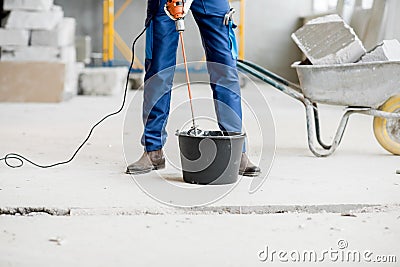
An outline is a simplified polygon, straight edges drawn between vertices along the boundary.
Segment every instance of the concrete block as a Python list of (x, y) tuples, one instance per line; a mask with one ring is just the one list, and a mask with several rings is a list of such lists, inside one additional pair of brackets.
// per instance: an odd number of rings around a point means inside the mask
[(54, 47), (44, 47), (22, 46), (2, 46), (1, 49), (1, 61), (13, 61), (22, 62), (27, 61), (29, 62), (36, 61), (55, 62), (59, 60), (59, 55), (60, 53), (58, 48)]
[(61, 63), (41, 62), (0, 62), (0, 102), (59, 102), (63, 100), (65, 81), (65, 64)]
[(368, 62), (391, 61), (400, 61), (400, 43), (398, 40), (394, 39), (395, 40), (385, 40), (371, 51), (364, 56), (362, 58), (360, 62), (364, 63)]
[(17, 45), (23, 46), (27, 46), (29, 42), (30, 33), (28, 30), (10, 29), (6, 29), (0, 28), (0, 46)]
[(11, 11), (7, 18), (5, 20), (4, 27), (10, 29), (20, 29), (43, 30), (51, 30), (55, 28), (61, 21), (64, 15), (62, 10), (56, 8), (49, 11), (44, 11), (36, 12), (19, 10), (15, 10)]
[(54, 0), (4, 0), (3, 9), (6, 10), (28, 10), (41, 11), (45, 11), (50, 10), (54, 3)]
[(71, 62), (70, 63), (50, 62), (25, 62), (0, 62), (0, 73), (5, 74), (0, 76), (0, 102), (58, 102), (69, 99), (77, 95), (78, 91), (78, 80), (79, 74), (84, 68), (84, 64)]
[(1, 61), (6, 61), (29, 62), (35, 61), (48, 62), (61, 62), (65, 63), (72, 62), (76, 62), (76, 54), (75, 47), (73, 46), (58, 48), (59, 47), (39, 46), (2, 46), (1, 49)]
[(330, 15), (312, 20), (297, 31), (292, 34), (292, 38), (298, 46), (312, 63), (315, 65), (327, 65), (336, 64), (353, 63), (359, 60), (364, 55), (366, 51), (361, 41), (355, 33), (353, 29), (349, 26), (337, 15)]
[(112, 95), (120, 93), (124, 88), (126, 76), (129, 68), (121, 67), (117, 68), (85, 68), (81, 73), (79, 77), (79, 90), (80, 94), (89, 95)]
[(68, 46), (73, 45), (75, 41), (75, 37), (76, 21), (74, 18), (63, 18), (61, 22), (52, 30), (32, 30), (31, 45), (38, 46)]

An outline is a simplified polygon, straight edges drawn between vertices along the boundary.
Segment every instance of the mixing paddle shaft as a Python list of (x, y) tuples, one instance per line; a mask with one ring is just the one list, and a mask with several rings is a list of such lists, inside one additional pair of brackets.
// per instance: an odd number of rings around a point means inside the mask
[(193, 105), (192, 100), (191, 85), (190, 83), (189, 72), (188, 68), (186, 55), (185, 50), (183, 35), (183, 31), (181, 31), (179, 32), (181, 44), (184, 63), (185, 68), (187, 85), (189, 98), (191, 110), (192, 120), (192, 129), (194, 130), (194, 134), (197, 135), (197, 131), (195, 121)]

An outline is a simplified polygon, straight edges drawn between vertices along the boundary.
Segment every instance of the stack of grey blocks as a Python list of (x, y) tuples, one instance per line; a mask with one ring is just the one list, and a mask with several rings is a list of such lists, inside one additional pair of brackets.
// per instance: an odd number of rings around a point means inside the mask
[(54, 0), (4, 0), (3, 9), (9, 12), (8, 16), (3, 20), (0, 30), (0, 61), (5, 62), (57, 62), (65, 64), (65, 90), (67, 94), (75, 95), (77, 92), (77, 84), (78, 70), (84, 66), (76, 63), (75, 33), (76, 23), (75, 18), (66, 18), (61, 7), (54, 4)]
[(314, 65), (331, 65), (357, 63), (363, 63), (389, 61), (400, 61), (400, 44), (398, 40), (390, 40), (384, 41), (371, 51), (367, 52), (362, 42), (351, 27), (345, 23), (343, 19), (338, 15), (328, 15), (310, 21), (301, 28), (292, 34), (292, 38), (308, 59)]

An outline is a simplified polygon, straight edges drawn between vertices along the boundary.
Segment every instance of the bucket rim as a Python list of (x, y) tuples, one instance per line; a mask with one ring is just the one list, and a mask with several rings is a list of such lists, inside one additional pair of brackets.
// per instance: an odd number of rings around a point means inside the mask
[[(188, 135), (187, 132), (181, 132), (177, 131), (176, 134), (176, 136), (181, 137), (189, 137), (201, 139), (207, 139), (205, 138), (214, 139), (238, 139), (243, 138), (247, 136), (246, 133), (240, 132), (226, 132), (224, 133), (229, 133), (234, 135), (220, 136), (202, 136)], [(206, 132), (224, 132), (222, 131), (203, 131)]]

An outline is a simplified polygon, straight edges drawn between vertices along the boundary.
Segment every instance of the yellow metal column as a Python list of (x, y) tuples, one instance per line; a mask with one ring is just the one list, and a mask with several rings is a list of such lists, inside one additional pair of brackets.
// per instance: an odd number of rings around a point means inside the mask
[(103, 51), (102, 49), (103, 55), (103, 64), (107, 64), (105, 63), (108, 62), (108, 44), (107, 40), (109, 31), (108, 28), (108, 0), (104, 0), (103, 3)]
[(240, 0), (240, 23), (238, 27), (239, 29), (239, 56), (238, 54), (239, 59), (244, 60), (245, 54), (245, 0)]
[(114, 59), (114, 0), (104, 0), (103, 3), (103, 65), (108, 65), (108, 66), (112, 65), (112, 63)]

